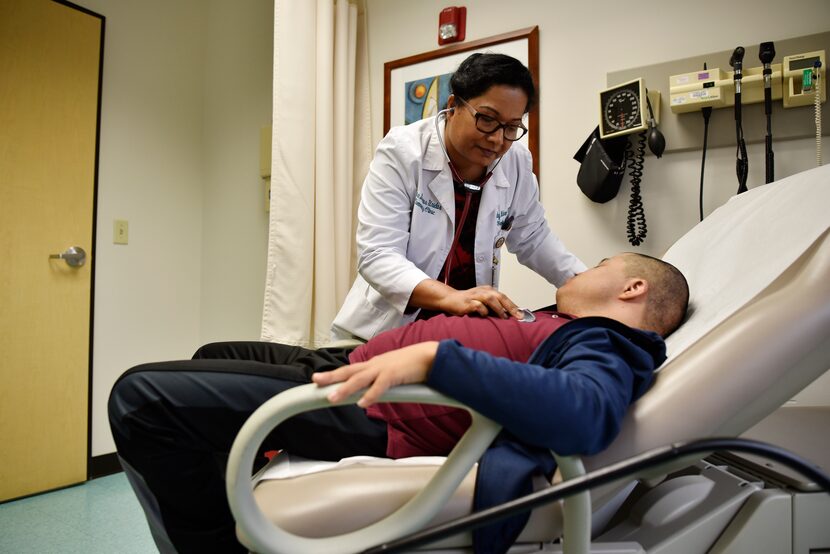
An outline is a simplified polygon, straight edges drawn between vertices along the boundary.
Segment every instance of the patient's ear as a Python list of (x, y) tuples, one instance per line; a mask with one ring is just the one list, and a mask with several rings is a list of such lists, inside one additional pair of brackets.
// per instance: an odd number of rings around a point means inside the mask
[(643, 297), (644, 298), (648, 291), (648, 282), (642, 278), (631, 278), (626, 281), (625, 286), (619, 297), (622, 300), (633, 300), (639, 297)]

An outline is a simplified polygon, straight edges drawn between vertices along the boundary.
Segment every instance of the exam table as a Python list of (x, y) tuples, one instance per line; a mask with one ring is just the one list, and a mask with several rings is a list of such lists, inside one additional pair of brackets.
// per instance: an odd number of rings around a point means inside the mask
[[(603, 453), (583, 459), (556, 457), (563, 480), (616, 463), (658, 447), (708, 437), (736, 437), (755, 427), (830, 367), (830, 169), (825, 165), (737, 195), (680, 239), (663, 257), (686, 274), (692, 292), (688, 319), (667, 341), (669, 358), (659, 370), (652, 388), (629, 410), (618, 437)], [(703, 458), (677, 459), (656, 469), (536, 509), (511, 552), (575, 552), (610, 553), (667, 552), (803, 552), (830, 547), (830, 496), (809, 481), (774, 463), (755, 457), (718, 452)], [(360, 460), (317, 471), (275, 479), (249, 475), (261, 441), (276, 424), (296, 413), (327, 406), (326, 390), (309, 384), (278, 395), (254, 413), (240, 432), (230, 454), (227, 473), (229, 501), (237, 522), (239, 539), (254, 552), (296, 553), (359, 552), (402, 536), (470, 513), (477, 460), (500, 429), (497, 424), (473, 412), (473, 425), (445, 462), (418, 459), (399, 462)], [(383, 400), (459, 404), (422, 386), (406, 386), (388, 390)], [(435, 553), (470, 552), (471, 534), (464, 531), (423, 548)], [(829, 433), (818, 437), (817, 464), (830, 471)], [(291, 465), (291, 456), (279, 455), (273, 465)]]

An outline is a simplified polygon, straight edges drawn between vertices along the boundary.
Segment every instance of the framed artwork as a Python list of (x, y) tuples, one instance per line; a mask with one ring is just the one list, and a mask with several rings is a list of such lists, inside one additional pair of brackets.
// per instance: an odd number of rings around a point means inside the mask
[[(465, 43), (457, 43), (450, 46), (384, 63), (384, 135), (392, 126), (405, 125), (432, 115), (445, 108), (450, 91), (449, 80), (453, 72), (466, 57), (477, 52), (489, 52), (506, 54), (516, 58), (529, 68), (537, 89), (537, 101), (539, 97), (538, 60), (538, 26), (519, 30)], [(533, 156), (533, 171), (539, 178), (539, 157), (538, 153), (539, 131), (538, 103), (529, 113), (527, 122), (528, 132), (521, 140), (528, 146)]]

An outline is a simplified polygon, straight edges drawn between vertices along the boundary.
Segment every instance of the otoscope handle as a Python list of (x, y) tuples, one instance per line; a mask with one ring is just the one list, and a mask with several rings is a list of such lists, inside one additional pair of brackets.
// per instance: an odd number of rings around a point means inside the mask
[(748, 189), (746, 185), (748, 174), (748, 161), (746, 147), (744, 139), (742, 137), (738, 142), (738, 148), (739, 154), (736, 160), (736, 171), (739, 184), (737, 193), (740, 194), (747, 191)]

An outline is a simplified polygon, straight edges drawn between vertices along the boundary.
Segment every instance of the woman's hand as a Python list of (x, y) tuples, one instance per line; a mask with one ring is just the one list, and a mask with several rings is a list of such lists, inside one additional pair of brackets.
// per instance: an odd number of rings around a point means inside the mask
[(345, 366), (332, 371), (314, 373), (311, 380), (319, 386), (326, 386), (334, 383), (343, 382), (340, 386), (327, 396), (330, 402), (335, 403), (364, 388), (368, 388), (357, 404), (364, 408), (374, 403), (388, 389), (398, 385), (424, 382), (430, 370), (438, 348), (439, 342), (434, 341), (416, 344), (376, 356), (367, 361)]
[(410, 306), (436, 311), (459, 316), (471, 314), (477, 314), (485, 316), (492, 314), (505, 320), (511, 316), (521, 320), (523, 316), (517, 305), (507, 296), (491, 286), (486, 285), (464, 290), (457, 290), (436, 280), (428, 279), (419, 283), (415, 288), (410, 298)]
[(464, 290), (453, 290), (444, 297), (439, 303), (439, 310), (454, 315), (464, 315), (476, 313), (485, 317), (491, 313), (505, 320), (512, 316), (518, 319), (522, 319), (522, 313), (516, 304), (507, 296), (491, 286), (486, 285)]

